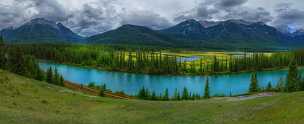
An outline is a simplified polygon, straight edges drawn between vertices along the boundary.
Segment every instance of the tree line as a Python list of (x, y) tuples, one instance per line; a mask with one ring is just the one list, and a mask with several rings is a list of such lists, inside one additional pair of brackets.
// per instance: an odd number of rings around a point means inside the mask
[(255, 71), (251, 76), (251, 81), (249, 91), (249, 93), (254, 93), (264, 91), (268, 91), (285, 92), (289, 92), (304, 91), (304, 79), (301, 75), (298, 69), (297, 59), (292, 59), (289, 65), (289, 68), (288, 73), (286, 79), (283, 78), (283, 77), (278, 81), (276, 86), (273, 86), (271, 82), (268, 83), (266, 88), (260, 87), (258, 83), (257, 77), (257, 73)]
[[(118, 71), (141, 73), (164, 74), (207, 74), (229, 72), (235, 72), (248, 71), (261, 70), (271, 68), (278, 68), (287, 67), (292, 57), (296, 59), (294, 60), (300, 65), (304, 65), (304, 52), (300, 51), (290, 52), (279, 52), (273, 53), (270, 56), (263, 53), (251, 51), (252, 52), (245, 52), (239, 56), (232, 55), (228, 56), (214, 56), (212, 57), (202, 56), (211, 61), (205, 61), (205, 59), (200, 59), (189, 62), (184, 62), (182, 61), (185, 56), (171, 55), (165, 54), (160, 49), (143, 48), (131, 49), (118, 47), (120, 48), (107, 46), (77, 45), (22, 45), (23, 51), (40, 59), (51, 60), (60, 63), (73, 64), (77, 65), (90, 66), (105, 69), (105, 70)], [(11, 48), (18, 47), (18, 45), (12, 45)]]
[[(302, 78), (300, 72), (299, 74), (298, 65), (295, 59), (292, 59), (289, 65), (289, 69), (285, 80), (283, 76), (279, 81), (278, 81), (276, 86), (273, 86), (271, 81), (268, 83), (266, 87), (261, 87), (259, 84), (258, 79), (257, 72), (253, 72), (251, 75), (250, 81), (250, 85), (248, 91), (249, 94), (252, 94), (262, 92), (289, 92), (304, 91), (304, 78)], [(205, 84), (203, 95), (202, 97), (198, 94), (193, 93), (189, 92), (187, 88), (185, 87), (180, 93), (176, 88), (173, 97), (169, 97), (169, 93), (167, 88), (162, 94), (157, 95), (154, 91), (149, 91), (149, 89), (143, 87), (137, 94), (137, 98), (147, 100), (157, 100), (161, 101), (178, 100), (192, 100), (207, 99), (211, 98), (210, 93), (209, 81), (207, 77)]]
[(58, 85), (63, 86), (63, 82), (64, 80), (62, 76), (60, 76), (56, 68), (54, 71), (50, 70), (46, 73), (44, 72), (39, 68), (38, 61), (34, 56), (30, 54), (26, 54), (26, 53), (22, 47), (23, 46), (17, 46), (13, 48), (5, 44), (4, 45), (4, 41), (2, 37), (0, 37), (0, 69), (7, 70), (14, 73), (31, 78), (42, 81), (46, 81), (50, 83)]
[(137, 95), (137, 98), (145, 100), (165, 101), (173, 100), (177, 101), (184, 100), (196, 100), (203, 99), (201, 98), (207, 99), (211, 98), (210, 94), (209, 85), (209, 81), (207, 77), (205, 84), (204, 91), (204, 93), (203, 98), (200, 94), (196, 93), (191, 93), (185, 86), (181, 92), (177, 89), (175, 89), (173, 97), (170, 97), (169, 94), (169, 90), (167, 89), (161, 94), (157, 94), (153, 91), (149, 91), (149, 89), (145, 88), (144, 87), (140, 89)]

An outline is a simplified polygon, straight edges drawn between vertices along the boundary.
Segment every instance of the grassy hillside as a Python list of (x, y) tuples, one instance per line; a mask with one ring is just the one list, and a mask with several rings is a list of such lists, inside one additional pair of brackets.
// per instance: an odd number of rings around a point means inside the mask
[(208, 100), (176, 102), (171, 102), (131, 100), (121, 100), (115, 99), (94, 97), (75, 92), (69, 90), (26, 78), (0, 70), (0, 123), (3, 124), (87, 124), (132, 124), (136, 123), (157, 124), (221, 124), (255, 124), (260, 123), (291, 124), (295, 124), (304, 122), (304, 107), (302, 103), (304, 102), (304, 92), (289, 94), (278, 94), (274, 96), (247, 100), (241, 100), (238, 98), (216, 98)]

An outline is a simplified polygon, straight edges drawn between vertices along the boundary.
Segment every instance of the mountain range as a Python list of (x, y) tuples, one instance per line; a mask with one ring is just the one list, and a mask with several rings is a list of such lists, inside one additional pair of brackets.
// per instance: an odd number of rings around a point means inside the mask
[(86, 39), (73, 32), (62, 24), (51, 21), (42, 18), (38, 18), (30, 21), (15, 29), (11, 27), (9, 28), (3, 29), (1, 32), (1, 36), (3, 36), (4, 40), (9, 42), (12, 43), (17, 43), (15, 42), (22, 43), (67, 43), (82, 42)]
[(174, 47), (205, 48), (275, 48), (299, 46), (304, 46), (304, 30), (300, 30), (293, 33), (284, 33), (278, 29), (261, 22), (251, 22), (240, 20), (212, 21), (214, 22), (206, 21), (197, 21), (193, 19), (187, 20), (168, 28), (160, 30), (154, 30), (148, 27), (127, 24), (116, 29), (92, 36), (88, 37), (83, 37), (73, 32), (62, 24), (47, 20), (42, 18), (34, 19), (17, 28), (7, 28), (2, 30), (1, 34), (7, 42), (13, 43), (17, 42), (26, 43), (78, 43), (101, 44), (137, 45), (148, 45), (170, 47)]

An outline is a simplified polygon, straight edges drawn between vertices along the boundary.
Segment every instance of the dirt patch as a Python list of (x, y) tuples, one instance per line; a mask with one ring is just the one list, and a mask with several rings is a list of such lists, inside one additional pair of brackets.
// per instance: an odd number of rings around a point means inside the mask
[[(95, 96), (99, 96), (99, 92), (101, 91), (93, 89), (92, 89), (88, 87), (81, 85), (66, 81), (65, 80), (64, 85), (65, 87), (73, 90), (81, 92), (87, 94)], [(106, 97), (109, 97), (119, 99), (130, 99), (132, 98), (123, 94), (119, 93), (115, 94), (117, 93), (108, 92), (106, 92), (104, 93)]]
[(237, 101), (248, 100), (258, 98), (265, 97), (269, 97), (274, 96), (275, 93), (271, 92), (266, 92), (262, 93), (259, 93), (251, 95), (247, 95), (235, 97), (231, 97), (227, 100), (230, 101)]

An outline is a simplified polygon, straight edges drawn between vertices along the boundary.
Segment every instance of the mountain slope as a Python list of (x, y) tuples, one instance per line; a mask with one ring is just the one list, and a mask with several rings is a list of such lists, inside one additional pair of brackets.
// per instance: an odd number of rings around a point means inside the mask
[(221, 42), (225, 44), (229, 44), (235, 46), (239, 45), (243, 47), (261, 47), (265, 46), (268, 47), (279, 46), (283, 40), (284, 36), (278, 31), (274, 28), (270, 26), (266, 25), (262, 23), (240, 23), (230, 20), (228, 20), (217, 25), (206, 29), (207, 31), (207, 35), (205, 39), (203, 39), (210, 42), (215, 41)]
[(286, 43), (289, 45), (295, 47), (303, 47), (304, 43), (304, 29), (301, 29), (293, 33), (289, 34), (289, 36), (290, 36), (288, 41), (291, 41)]
[[(193, 48), (198, 46), (202, 47), (206, 47), (227, 48), (241, 48), (246, 47), (253, 48), (260, 47), (258, 48), (269, 47), (274, 47), (279, 46), (285, 40), (283, 34), (281, 33), (273, 27), (266, 25), (267, 24), (257, 22), (257, 23), (240, 20), (231, 20), (216, 22), (211, 22), (203, 21), (199, 22), (195, 20), (187, 20), (177, 25), (161, 31), (163, 33), (179, 40), (183, 40), (185, 44), (191, 44)], [(178, 44), (178, 42), (175, 43)]]
[(205, 35), (205, 29), (198, 21), (191, 19), (192, 20), (187, 20), (178, 24), (174, 26), (160, 31), (162, 33), (177, 39), (184, 40), (202, 40)]
[(97, 35), (93, 36), (88, 38), (89, 43), (93, 43), (112, 44), (139, 45), (151, 45), (166, 46), (170, 46), (171, 44), (172, 43), (168, 42), (172, 40), (166, 36), (159, 33), (153, 30), (146, 27), (141, 26), (129, 25), (124, 25), (114, 30), (110, 31)]
[(49, 42), (47, 43), (58, 42), (80, 42), (84, 40), (82, 37), (74, 33), (69, 29), (60, 23), (56, 24), (56, 22), (51, 21), (41, 18), (36, 18), (38, 19), (34, 19), (15, 29), (11, 28), (2, 30), (1, 33), (5, 40), (11, 42), (18, 42), (16, 41), (23, 43), (44, 43)]

